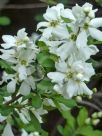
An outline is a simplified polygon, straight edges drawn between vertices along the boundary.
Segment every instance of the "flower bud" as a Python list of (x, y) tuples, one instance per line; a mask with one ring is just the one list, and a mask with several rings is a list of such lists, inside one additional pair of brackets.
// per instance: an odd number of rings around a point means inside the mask
[(84, 76), (80, 73), (76, 75), (76, 78), (79, 80), (81, 80), (83, 77)]
[(101, 111), (97, 113), (99, 118), (102, 118), (102, 111)]
[(82, 101), (82, 97), (81, 96), (77, 96), (76, 99), (77, 102), (81, 102)]
[(97, 89), (95, 88), (93, 88), (93, 92), (96, 93), (97, 91)]
[(98, 118), (98, 113), (96, 112), (92, 114), (92, 118)]
[(91, 122), (91, 118), (87, 118), (85, 121), (85, 124), (89, 125)]
[(88, 7), (84, 7), (84, 12), (88, 13), (89, 11), (90, 13), (90, 8)]
[(38, 132), (34, 132), (33, 136), (40, 136)]
[(94, 119), (92, 122), (92, 123), (95, 127), (100, 121), (100, 119)]
[(93, 11), (90, 11), (88, 15), (90, 18), (95, 18), (95, 15)]

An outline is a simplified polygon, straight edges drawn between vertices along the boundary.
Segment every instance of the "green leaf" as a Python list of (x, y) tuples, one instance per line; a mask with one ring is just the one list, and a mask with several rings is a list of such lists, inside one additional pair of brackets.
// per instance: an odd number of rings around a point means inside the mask
[(64, 129), (61, 125), (58, 125), (57, 128), (58, 132), (63, 136), (63, 135), (64, 131), (63, 133)]
[(0, 105), (0, 112), (3, 116), (7, 116), (12, 112), (13, 108), (9, 106), (5, 105)]
[(84, 125), (85, 123), (85, 121), (88, 117), (88, 113), (86, 109), (84, 108), (82, 108), (79, 112), (79, 114), (77, 118), (77, 122), (80, 127)]
[(52, 70), (55, 66), (55, 65), (54, 61), (50, 58), (50, 54), (45, 52), (41, 52), (43, 53), (39, 53), (37, 56), (38, 61), (43, 67), (48, 68), (52, 68)]
[(36, 108), (40, 108), (42, 104), (42, 101), (39, 95), (35, 95), (37, 96), (32, 96), (32, 106), (34, 106)]
[(7, 70), (5, 71), (9, 72), (13, 71), (11, 68), (10, 64), (7, 62), (3, 60), (0, 60), (0, 66), (1, 68)]
[(9, 25), (10, 23), (11, 22), (9, 18), (5, 16), (1, 16), (0, 19), (0, 25), (5, 26), (5, 25)]
[(38, 41), (38, 43), (37, 43), (41, 51), (48, 51), (48, 47), (46, 45), (43, 41)]
[(76, 103), (75, 100), (71, 99), (65, 99), (64, 97), (60, 96), (56, 96), (55, 99), (56, 100), (61, 103), (65, 104), (67, 107), (72, 108), (78, 105)]
[(62, 113), (63, 117), (67, 120), (67, 125), (72, 129), (74, 129), (75, 125), (75, 120), (73, 116), (71, 115), (71, 111), (69, 110), (70, 111), (65, 111)]
[(102, 131), (94, 130), (93, 129), (91, 126), (83, 126), (85, 127), (78, 128), (78, 131), (77, 129), (76, 134), (79, 134), (85, 136), (102, 136)]
[(48, 91), (53, 90), (53, 85), (49, 79), (45, 79), (41, 81), (41, 82), (37, 84), (37, 90), (38, 90), (40, 94), (44, 94), (43, 93)]
[(61, 16), (62, 20), (66, 23), (71, 23), (73, 21), (71, 19), (67, 18)]

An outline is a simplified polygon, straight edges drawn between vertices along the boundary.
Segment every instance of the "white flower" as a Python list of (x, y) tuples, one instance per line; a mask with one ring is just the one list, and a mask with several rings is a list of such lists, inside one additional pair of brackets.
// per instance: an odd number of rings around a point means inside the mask
[(82, 7), (84, 12), (85, 12), (87, 16), (91, 18), (95, 18), (95, 12), (98, 10), (96, 9), (93, 10), (93, 5), (89, 3), (85, 3)]
[[(85, 31), (81, 31), (81, 32), (78, 33), (80, 34), (75, 33), (71, 33), (69, 38), (67, 37), (68, 38), (62, 41), (45, 41), (47, 40), (43, 41), (48, 45), (49, 49), (50, 52), (54, 54), (55, 54), (61, 58), (61, 60), (65, 60), (73, 54), (79, 59), (84, 60), (88, 60), (92, 54), (93, 55), (94, 55), (99, 51), (97, 47), (93, 45), (87, 45), (88, 40), (87, 39), (87, 35)], [(75, 29), (74, 31), (76, 31)]]
[(83, 94), (91, 95), (92, 93), (93, 92), (89, 89), (88, 88), (84, 82), (85, 81), (89, 81), (90, 78), (93, 74), (94, 76), (94, 70), (91, 64), (90, 63), (86, 63), (80, 60), (79, 61), (72, 58), (70, 58), (67, 63), (63, 62), (56, 63), (56, 72), (51, 72), (46, 75), (52, 80), (52, 82), (58, 83), (56, 85), (55, 83), (54, 89), (59, 93), (63, 94), (65, 98), (66, 97), (70, 97)]
[(22, 47), (20, 48), (25, 47), (26, 47), (26, 45), (29, 41), (29, 39), (26, 32), (25, 33), (25, 28), (22, 29), (17, 32), (17, 36), (5, 35), (4, 34), (2, 38), (5, 43), (1, 44), (1, 45), (4, 49), (8, 49), (14, 47), (18, 48)]
[(13, 131), (12, 133), (12, 129), (11, 126), (8, 122), (4, 129), (2, 136), (14, 136)]
[(47, 38), (51, 37), (51, 35), (56, 33), (56, 35), (57, 35), (61, 38), (63, 37), (63, 33), (67, 33), (67, 30), (66, 25), (61, 18), (61, 11), (64, 12), (61, 10), (64, 10), (64, 8), (63, 4), (59, 4), (50, 8), (48, 7), (45, 14), (43, 15), (45, 20), (47, 21), (45, 22), (41, 22), (37, 25), (37, 29), (44, 27), (45, 27), (45, 29), (41, 29), (43, 32), (42, 37), (46, 37)]

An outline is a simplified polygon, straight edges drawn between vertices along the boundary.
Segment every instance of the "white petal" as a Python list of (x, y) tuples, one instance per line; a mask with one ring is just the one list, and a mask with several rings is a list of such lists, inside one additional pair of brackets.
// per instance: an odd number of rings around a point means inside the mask
[(95, 45), (92, 45), (84, 47), (79, 48), (79, 49), (76, 53), (76, 58), (80, 59), (85, 61), (89, 59), (91, 55), (95, 55), (99, 50), (98, 49)]
[(18, 113), (20, 118), (24, 124), (28, 124), (29, 122), (26, 118), (23, 113)]
[(62, 24), (57, 26), (53, 29), (52, 34), (53, 34), (61, 40), (62, 39), (68, 39), (69, 37), (69, 33), (65, 24)]
[(91, 77), (92, 76), (95, 74), (95, 69), (94, 71), (93, 67), (91, 63), (84, 63), (84, 81), (89, 81), (89, 80)]
[(38, 22), (37, 29), (37, 30), (42, 27), (48, 27), (49, 23), (47, 22), (40, 22), (39, 24)]
[(58, 72), (51, 72), (46, 75), (51, 79), (52, 79), (52, 82), (61, 83), (62, 83), (65, 77), (65, 74)]
[(64, 62), (66, 61), (60, 61), (59, 63), (55, 63), (55, 66), (58, 71), (62, 72), (66, 72), (67, 70), (67, 63)]
[(15, 38), (13, 36), (9, 35), (3, 35), (2, 38), (4, 42), (12, 44), (15, 43)]
[(78, 91), (78, 95), (84, 94), (89, 95), (89, 96), (93, 94), (93, 92), (88, 88), (84, 82), (81, 82), (80, 85), (80, 89)]
[(34, 111), (33, 113), (36, 117), (38, 119), (39, 123), (43, 123), (42, 118), (37, 111)]
[(31, 76), (27, 78), (26, 82), (30, 85), (33, 90), (36, 88), (35, 83), (35, 81), (33, 77)]
[(95, 18), (91, 20), (89, 24), (90, 26), (98, 28), (98, 27), (102, 27), (102, 18)]
[(19, 30), (18, 29), (17, 36), (20, 40), (21, 39), (25, 38), (27, 35), (26, 31), (25, 33), (25, 28), (23, 28)]
[(23, 113), (23, 114), (28, 121), (31, 121), (30, 115), (28, 111), (28, 109), (24, 108), (25, 109), (21, 109), (21, 113)]
[(55, 87), (53, 88), (58, 94), (62, 94), (63, 92), (62, 93), (63, 87), (63, 85), (61, 84), (57, 84), (53, 86)]
[(27, 78), (27, 74), (26, 67), (25, 66), (21, 66), (18, 68), (19, 78), (21, 81)]
[(16, 89), (16, 82), (17, 81), (14, 80), (10, 81), (7, 85), (7, 91), (10, 93), (14, 93)]
[(63, 10), (61, 12), (61, 16), (72, 20), (75, 20), (75, 18), (73, 14), (72, 15), (72, 10), (68, 9)]
[(21, 136), (28, 136), (28, 133), (23, 129), (22, 128), (22, 132)]
[(66, 83), (66, 88), (63, 93), (65, 98), (71, 98), (76, 95), (76, 92), (78, 89), (74, 81), (69, 80), (67, 84)]
[(13, 132), (12, 131), (11, 125), (9, 124), (8, 123), (4, 129), (2, 136), (14, 136)]
[(58, 14), (56, 10), (54, 9), (52, 9), (48, 7), (45, 14), (43, 16), (45, 19), (46, 20), (48, 21), (57, 20)]
[(97, 40), (102, 41), (102, 32), (99, 30), (95, 28), (89, 28), (90, 35), (93, 36), (91, 37)]
[(52, 32), (52, 28), (50, 27), (45, 29), (44, 30), (42, 36), (46, 38), (52, 37), (51, 36)]
[(11, 43), (5, 43), (3, 44), (0, 45), (5, 49), (8, 49), (15, 46), (15, 44)]
[(76, 44), (78, 48), (87, 46), (87, 35), (85, 31), (81, 31), (83, 32), (80, 32), (77, 38), (76, 43)]
[(22, 95), (27, 96), (25, 95), (29, 95), (31, 89), (29, 85), (25, 82), (23, 82), (20, 87), (19, 91)]
[(57, 47), (56, 53), (59, 57), (60, 55), (61, 60), (66, 60), (69, 56), (69, 54), (70, 56), (73, 50), (73, 45), (70, 43), (64, 43), (66, 44), (62, 44), (58, 49)]

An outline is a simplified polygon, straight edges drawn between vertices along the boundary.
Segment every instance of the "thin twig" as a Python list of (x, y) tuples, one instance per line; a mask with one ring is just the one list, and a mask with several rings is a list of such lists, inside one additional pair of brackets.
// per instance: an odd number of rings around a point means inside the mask
[[(5, 7), (0, 7), (0, 9), (22, 9), (20, 10), (25, 9), (32, 9), (41, 8), (45, 8), (49, 5), (45, 3), (33, 3), (35, 4), (31, 3), (33, 4), (10, 4), (3, 6)], [(66, 8), (74, 6), (75, 5), (69, 4), (71, 5), (65, 6)]]
[(19, 4), (15, 5), (17, 4), (13, 4), (5, 5), (4, 7), (0, 7), (0, 9), (31, 9), (40, 8), (47, 7), (47, 4), (43, 3), (36, 3), (32, 4)]
[(99, 111), (102, 111), (102, 109), (96, 105), (90, 102), (86, 101), (82, 100), (84, 101), (79, 102), (80, 104), (88, 106), (93, 108)]
[(9, 101), (4, 104), (8, 105), (19, 99), (19, 98), (23, 96), (20, 94), (17, 96), (16, 96)]
[(93, 95), (96, 97), (102, 97), (102, 93), (100, 92), (96, 93)]

